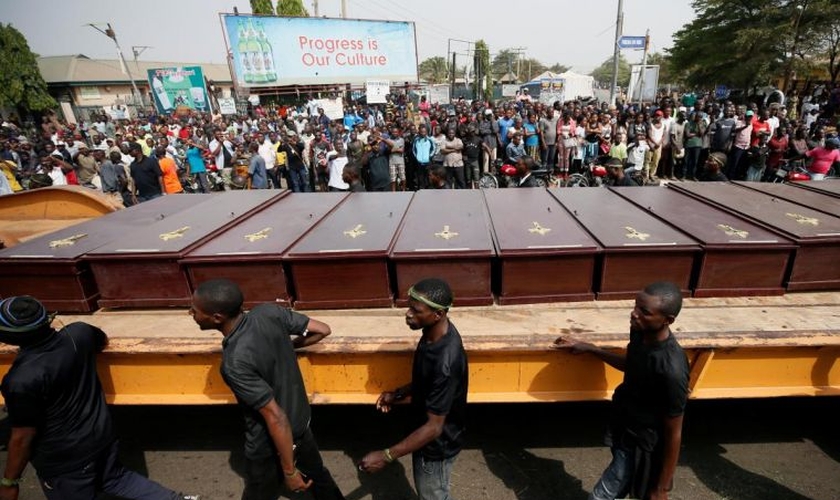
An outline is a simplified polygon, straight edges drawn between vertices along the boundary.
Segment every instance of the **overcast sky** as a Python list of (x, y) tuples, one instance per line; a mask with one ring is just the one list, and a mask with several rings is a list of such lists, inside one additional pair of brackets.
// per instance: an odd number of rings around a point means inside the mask
[[(618, 0), (534, 0), (519, 2), (496, 0), (346, 0), (349, 18), (403, 20), (416, 22), (419, 60), (434, 56), (446, 56), (448, 39), (476, 40), (482, 38), (488, 43), (491, 53), (510, 47), (526, 47), (526, 55), (549, 65), (561, 63), (586, 74), (612, 55)], [(116, 50), (111, 40), (84, 24), (111, 22), (127, 60), (132, 58), (132, 46), (152, 46), (139, 56), (139, 60), (206, 63), (224, 63), (225, 49), (218, 12), (232, 12), (235, 5), (241, 14), (251, 12), (248, 0), (144, 0), (140, 1), (46, 0), (27, 0), (20, 2), (1, 0), (0, 5), (0, 22), (11, 23), (25, 35), (32, 50), (41, 55), (83, 54), (93, 58), (116, 59)], [(650, 28), (652, 50), (659, 51), (671, 46), (673, 33), (695, 17), (689, 0), (624, 0), (624, 35), (642, 35)], [(320, 15), (339, 17), (341, 0), (319, 0)], [(633, 63), (641, 60), (641, 51), (624, 51), (625, 56)], [(466, 53), (468, 44), (452, 41), (453, 50)], [(306, 6), (313, 14), (313, 0), (304, 0)]]

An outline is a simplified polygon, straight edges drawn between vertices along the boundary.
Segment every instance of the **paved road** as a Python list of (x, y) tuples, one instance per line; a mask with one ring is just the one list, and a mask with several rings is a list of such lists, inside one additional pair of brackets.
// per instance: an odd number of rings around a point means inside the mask
[[(840, 498), (840, 398), (778, 399), (774, 400), (690, 401), (673, 500), (733, 499), (752, 500), (835, 500)], [(470, 406), (469, 444), (456, 463), (453, 480), (456, 499), (530, 500), (565, 499), (584, 500), (609, 458), (609, 451), (601, 445), (607, 406), (603, 403), (509, 404)], [(235, 406), (200, 407), (114, 407), (113, 412), (121, 439), (125, 463), (171, 487), (213, 499), (240, 498), (243, 460), (241, 453), (241, 422)], [(363, 406), (314, 407), (313, 426), (327, 463), (349, 500), (393, 500), (414, 499), (410, 478), (410, 460), (404, 458), (376, 476), (360, 475), (352, 464), (370, 448), (381, 448), (395, 442), (404, 431), (400, 409), (385, 417)], [(30, 470), (20, 498), (24, 500), (43, 500)], [(0, 421), (0, 441), (7, 442), (8, 430), (5, 421)], [(5, 447), (0, 459), (5, 464)]]

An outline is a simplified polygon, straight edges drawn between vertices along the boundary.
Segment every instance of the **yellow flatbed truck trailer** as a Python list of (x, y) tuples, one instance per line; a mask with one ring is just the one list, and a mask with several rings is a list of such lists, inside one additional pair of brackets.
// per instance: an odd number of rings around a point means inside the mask
[[(688, 356), (691, 368), (691, 397), (697, 399), (840, 395), (840, 293), (836, 292), (788, 294), (780, 297), (758, 297), (687, 299), (673, 329)], [(470, 402), (552, 402), (608, 399), (623, 375), (593, 357), (550, 348), (558, 335), (571, 335), (609, 349), (624, 349), (628, 340), (629, 318), (633, 300), (532, 305), (454, 308), (449, 316), (462, 334), (470, 362)], [(161, 310), (101, 311), (88, 315), (60, 315), (55, 326), (81, 320), (99, 326), (110, 336), (110, 345), (100, 357), (99, 372), (110, 404), (147, 405), (229, 404), (235, 401), (220, 377), (221, 335), (214, 331), (200, 331), (184, 308)], [(313, 404), (373, 403), (381, 391), (402, 385), (410, 379), (411, 358), (419, 335), (404, 324), (404, 309), (302, 311), (331, 325), (333, 334), (321, 343), (299, 352), (299, 361)], [(0, 376), (8, 371), (16, 350), (4, 345), (0, 349)]]

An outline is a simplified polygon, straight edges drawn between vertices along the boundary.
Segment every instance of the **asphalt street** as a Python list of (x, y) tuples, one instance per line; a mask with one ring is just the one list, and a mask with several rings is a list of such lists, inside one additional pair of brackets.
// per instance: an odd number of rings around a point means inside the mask
[[(840, 398), (827, 397), (747, 400), (690, 401), (687, 413), (682, 450), (672, 500), (734, 499), (749, 500), (835, 500), (840, 498)], [(453, 475), (453, 492), (455, 499), (532, 500), (563, 499), (584, 500), (611, 456), (601, 440), (607, 419), (607, 403), (471, 405), (467, 447), (457, 460)], [(112, 407), (121, 442), (124, 463), (175, 490), (202, 495), (203, 500), (239, 498), (242, 487), (242, 422), (236, 406), (129, 407)], [(313, 428), (326, 462), (348, 500), (394, 500), (413, 499), (410, 458), (405, 457), (376, 475), (360, 474), (353, 464), (367, 451), (392, 445), (407, 431), (404, 407), (383, 416), (367, 406), (316, 406), (313, 413)], [(21, 500), (40, 500), (44, 498), (30, 468), (21, 491)], [(8, 424), (0, 421), (0, 442), (8, 440)], [(306, 498), (310, 496), (284, 494), (283, 498)], [(0, 460), (6, 463), (5, 445)]]

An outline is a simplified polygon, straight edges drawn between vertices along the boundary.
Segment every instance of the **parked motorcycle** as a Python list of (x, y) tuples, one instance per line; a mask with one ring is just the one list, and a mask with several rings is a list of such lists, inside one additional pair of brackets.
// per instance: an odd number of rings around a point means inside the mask
[[(478, 181), (478, 185), (480, 189), (490, 189), (511, 187), (516, 185), (519, 181), (516, 166), (505, 162), (501, 159), (497, 159), (491, 167), (491, 171), (483, 174)], [(535, 179), (538, 186), (543, 188), (552, 186), (558, 184), (552, 172), (538, 164), (537, 167), (531, 171), (531, 175)]]

